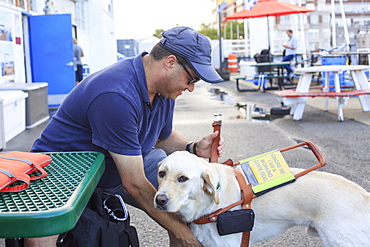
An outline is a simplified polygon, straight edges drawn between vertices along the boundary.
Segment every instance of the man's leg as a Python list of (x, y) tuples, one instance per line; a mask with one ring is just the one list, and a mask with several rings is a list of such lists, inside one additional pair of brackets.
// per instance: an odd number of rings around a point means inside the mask
[[(284, 69), (285, 68), (287, 72), (287, 76), (285, 78), (287, 82), (286, 83), (286, 84), (290, 84), (291, 83), (291, 79), (293, 76), (293, 71), (289, 63), (288, 65), (284, 65)], [(294, 55), (288, 55), (284, 57), (282, 61), (284, 62), (285, 61), (291, 61), (294, 57)]]
[(56, 246), (58, 235), (54, 235), (54, 236), (45, 237), (37, 238), (28, 238), (24, 239), (24, 246), (27, 247), (51, 247)]
[[(289, 76), (293, 71), (290, 65), (284, 65), (284, 67), (287, 71), (287, 75)], [(294, 57), (294, 55), (288, 55), (284, 57), (282, 61), (283, 62), (287, 61), (291, 61)]]

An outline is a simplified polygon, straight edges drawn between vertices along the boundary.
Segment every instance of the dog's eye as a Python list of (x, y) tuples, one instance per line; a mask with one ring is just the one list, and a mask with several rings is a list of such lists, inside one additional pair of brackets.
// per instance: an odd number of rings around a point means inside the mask
[(159, 177), (162, 178), (164, 177), (166, 173), (163, 171), (159, 171), (158, 174)]
[(189, 179), (188, 178), (184, 176), (180, 176), (178, 179), (178, 182), (185, 182)]

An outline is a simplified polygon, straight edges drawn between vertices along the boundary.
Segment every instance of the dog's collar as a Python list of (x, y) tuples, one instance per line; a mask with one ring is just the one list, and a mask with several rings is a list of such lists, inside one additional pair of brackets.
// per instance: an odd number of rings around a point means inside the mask
[[(202, 216), (199, 218), (193, 221), (193, 223), (198, 224), (205, 224), (217, 221), (218, 215), (222, 214), (234, 207), (241, 204), (243, 209), (251, 208), (251, 202), (254, 197), (256, 197), (253, 193), (252, 189), (251, 188), (251, 184), (246, 182), (245, 178), (241, 172), (236, 169), (233, 170), (239, 184), (240, 189), (242, 194), (242, 199), (224, 208), (221, 208), (210, 214)], [(221, 185), (218, 183), (216, 188), (220, 189)]]

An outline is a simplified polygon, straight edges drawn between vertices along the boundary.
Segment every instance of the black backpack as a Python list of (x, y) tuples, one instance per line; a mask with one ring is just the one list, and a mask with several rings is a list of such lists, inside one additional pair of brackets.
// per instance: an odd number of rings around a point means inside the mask
[(96, 188), (91, 199), (74, 228), (66, 233), (60, 236), (58, 240), (58, 247), (122, 247), (139, 247), (138, 235), (136, 229), (132, 226), (130, 226), (130, 216), (120, 195), (116, 194), (109, 194), (98, 188)]

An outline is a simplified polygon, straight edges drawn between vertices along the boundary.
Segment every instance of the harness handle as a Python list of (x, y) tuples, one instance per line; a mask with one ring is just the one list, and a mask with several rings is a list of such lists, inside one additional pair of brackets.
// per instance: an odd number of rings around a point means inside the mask
[(215, 113), (213, 119), (214, 120), (212, 124), (213, 130), (213, 132), (219, 131), (217, 137), (213, 139), (211, 150), (211, 154), (210, 163), (218, 163), (218, 155), (217, 148), (219, 144), (221, 133), (222, 118), (222, 114), (220, 113)]
[[(308, 168), (301, 172), (294, 175), (295, 178), (298, 178), (310, 172), (326, 165), (326, 160), (324, 156), (322, 154), (319, 148), (313, 142), (309, 141), (303, 141), (303, 142), (278, 150), (281, 152), (289, 151), (289, 150), (304, 146), (306, 146), (312, 151), (319, 163), (309, 168)], [(235, 163), (230, 159), (229, 159), (222, 163), (229, 166), (236, 166), (240, 165), (240, 162), (235, 162)]]
[(319, 149), (313, 142), (309, 141), (305, 141), (295, 145), (281, 149), (280, 148), (280, 152), (284, 152), (299, 147), (306, 146), (312, 151), (319, 163), (318, 164), (306, 169), (303, 171), (294, 175), (295, 178), (298, 178), (312, 171), (321, 167), (325, 166), (326, 162), (326, 160)]

